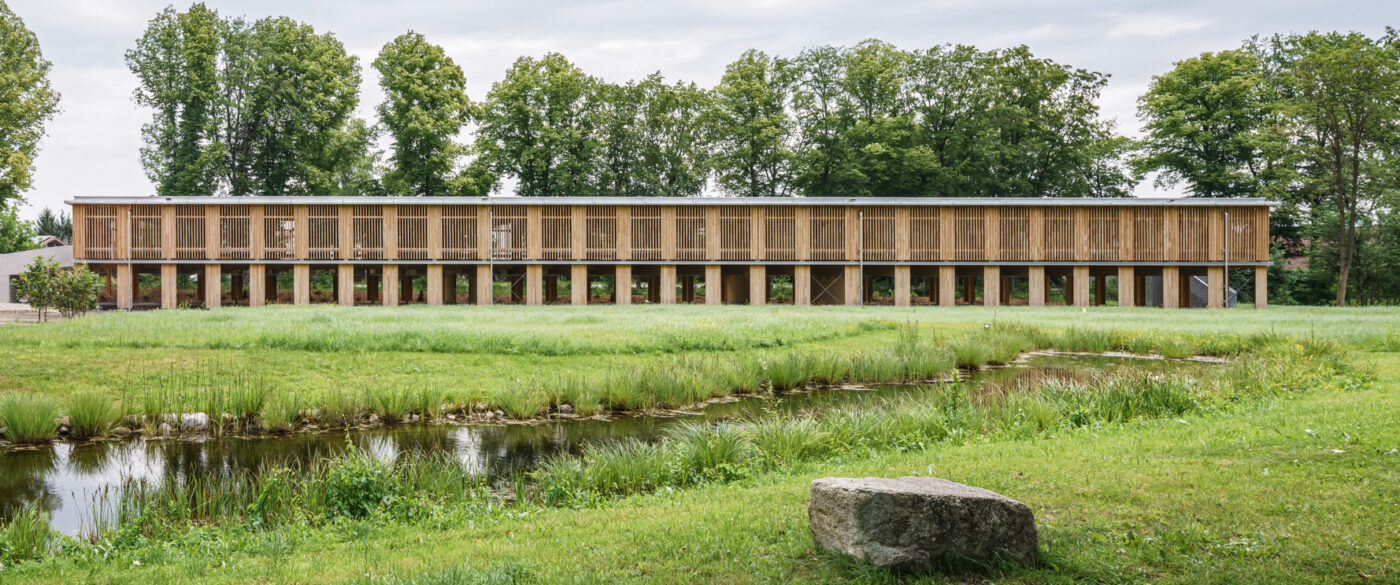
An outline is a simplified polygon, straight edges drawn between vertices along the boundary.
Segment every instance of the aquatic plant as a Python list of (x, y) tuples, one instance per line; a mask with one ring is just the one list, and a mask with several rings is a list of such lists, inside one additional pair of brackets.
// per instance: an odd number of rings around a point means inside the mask
[(54, 533), (49, 524), (48, 514), (31, 505), (26, 505), (15, 512), (6, 525), (0, 528), (0, 561), (16, 563), (45, 556), (54, 537)]
[(70, 429), (73, 436), (79, 438), (98, 436), (105, 434), (120, 417), (121, 413), (119, 408), (109, 396), (90, 391), (75, 395), (69, 402), (67, 412), (71, 424)]
[(0, 427), (4, 427), (5, 438), (14, 443), (40, 443), (52, 440), (58, 428), (57, 420), (60, 415), (59, 407), (53, 399), (48, 396), (12, 393), (0, 400)]

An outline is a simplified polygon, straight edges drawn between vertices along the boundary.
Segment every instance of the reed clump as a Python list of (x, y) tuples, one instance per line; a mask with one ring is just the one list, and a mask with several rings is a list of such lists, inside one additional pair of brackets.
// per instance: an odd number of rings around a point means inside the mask
[(16, 443), (42, 443), (52, 440), (58, 429), (58, 419), (61, 413), (56, 401), (48, 396), (12, 393), (0, 400), (0, 427), (4, 427), (4, 435), (7, 440)]

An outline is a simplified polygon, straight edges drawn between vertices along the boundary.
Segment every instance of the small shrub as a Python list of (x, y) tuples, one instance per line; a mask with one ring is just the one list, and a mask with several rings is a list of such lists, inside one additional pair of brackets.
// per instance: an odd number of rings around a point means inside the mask
[(324, 492), (325, 511), (330, 515), (357, 518), (367, 517), (389, 501), (395, 493), (395, 483), (391, 467), (388, 463), (360, 450), (352, 448), (343, 456), (330, 462), (326, 469), (322, 487)]
[(4, 426), (6, 438), (15, 443), (40, 443), (52, 440), (57, 430), (60, 413), (57, 403), (48, 396), (12, 394), (0, 402), (0, 426)]

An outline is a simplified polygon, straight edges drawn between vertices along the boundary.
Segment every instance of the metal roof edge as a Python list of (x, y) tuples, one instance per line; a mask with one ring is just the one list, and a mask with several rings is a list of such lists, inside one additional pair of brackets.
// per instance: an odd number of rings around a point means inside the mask
[(536, 205), (836, 205), (971, 206), (1146, 206), (1229, 207), (1266, 205), (1271, 208), (1278, 208), (1281, 203), (1261, 198), (1206, 198), (1190, 197), (1168, 198), (1039, 198), (1017, 197), (973, 198), (912, 197), (582, 197), (517, 197), (513, 196), (471, 197), (337, 196), (89, 196), (66, 199), (65, 204), (143, 204), (156, 203), (179, 204), (312, 204), (329, 205), (382, 204), (405, 205), (443, 204)]

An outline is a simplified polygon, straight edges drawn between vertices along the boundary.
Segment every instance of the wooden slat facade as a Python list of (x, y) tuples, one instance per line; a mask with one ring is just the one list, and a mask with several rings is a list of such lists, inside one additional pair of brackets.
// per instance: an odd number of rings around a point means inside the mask
[[(1024, 279), (1029, 265), (1031, 281), (1043, 283), (1082, 265), (1103, 274), (1142, 274), (1131, 266), (1162, 266), (1149, 272), (1177, 282), (1217, 265), (1265, 265), (1269, 259), (1269, 203), (1258, 200), (1074, 200), (1081, 203), (1025, 200), (903, 200), (789, 199), (596, 201), (387, 198), (371, 199), (305, 197), (261, 202), (254, 198), (82, 198), (73, 203), (75, 258), (95, 264), (136, 262), (147, 265), (161, 262), (266, 266), (334, 263), (339, 275), (348, 266), (371, 265), (376, 284), (387, 274), (432, 274), (423, 267), (399, 269), (399, 264), (434, 266), (446, 263), (663, 265), (660, 269), (629, 268), (625, 273), (639, 282), (694, 283), (712, 271), (676, 267), (694, 264), (768, 266), (764, 271), (745, 269), (734, 278), (802, 277), (793, 290), (812, 300), (862, 291), (866, 285), (844, 282), (850, 270), (891, 265), (915, 268), (870, 268), (862, 278), (893, 278), (897, 289), (908, 290), (910, 278), (930, 288), (925, 303), (960, 303), (951, 287), (970, 278), (993, 278), (986, 291), (1005, 289), (1007, 275)], [(574, 274), (577, 270), (548, 268), (526, 279), (524, 267), (503, 269), (508, 277), (533, 283)], [(666, 290), (651, 297), (673, 303), (691, 296)], [(446, 269), (471, 281), (480, 273), (469, 267)], [(556, 293), (533, 291), (520, 297), (539, 301)], [(761, 285), (725, 289), (744, 297)], [(939, 267), (966, 266), (950, 277)], [(1165, 269), (1182, 265), (1180, 277)], [(601, 274), (625, 274), (611, 268)]]

